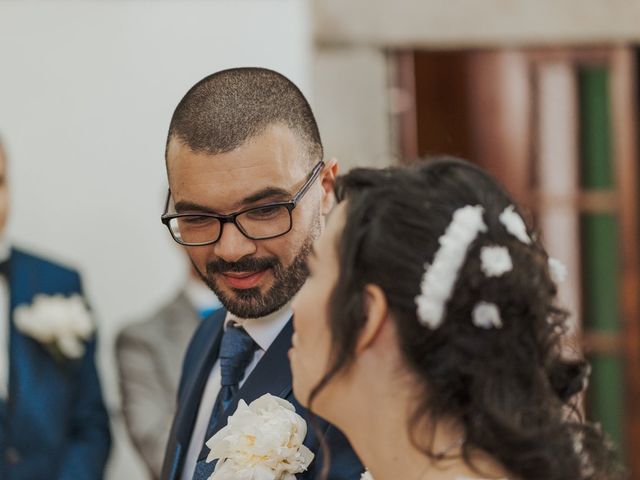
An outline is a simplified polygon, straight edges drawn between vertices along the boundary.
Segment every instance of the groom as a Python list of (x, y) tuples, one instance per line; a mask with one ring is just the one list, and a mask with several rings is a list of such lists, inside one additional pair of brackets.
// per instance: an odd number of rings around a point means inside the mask
[[(319, 442), (310, 423), (310, 416), (293, 398), (287, 353), (291, 345), (292, 327), (290, 302), (307, 278), (306, 260), (313, 242), (323, 229), (324, 219), (332, 205), (332, 189), (337, 169), (335, 160), (322, 162), (323, 151), (316, 122), (308, 102), (294, 84), (278, 73), (261, 68), (240, 68), (219, 72), (205, 78), (192, 87), (178, 105), (171, 120), (166, 147), (166, 164), (170, 189), (163, 219), (174, 239), (187, 247), (193, 265), (226, 308), (204, 321), (194, 335), (185, 357), (178, 395), (178, 404), (166, 452), (162, 479), (205, 480), (211, 475), (214, 466), (205, 462), (209, 450), (204, 443), (226, 423), (241, 398), (248, 403), (266, 393), (282, 397), (292, 402), (310, 426), (305, 443), (317, 456), (308, 471), (298, 475), (299, 479), (316, 479), (324, 460), (319, 451)], [(341, 433), (327, 423), (319, 422), (331, 453), (329, 479), (358, 479), (364, 469)]]

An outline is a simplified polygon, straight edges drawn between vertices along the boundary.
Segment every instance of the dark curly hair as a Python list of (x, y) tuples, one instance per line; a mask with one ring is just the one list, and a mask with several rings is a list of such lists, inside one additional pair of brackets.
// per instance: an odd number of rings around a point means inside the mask
[[(356, 341), (365, 322), (363, 294), (366, 284), (377, 284), (384, 292), (398, 332), (400, 348), (407, 367), (424, 387), (424, 394), (416, 398), (415, 412), (408, 424), (414, 444), (437, 461), (428, 435), (419, 426), (446, 416), (459, 419), (466, 430), (461, 456), (472, 468), (471, 451), (476, 448), (488, 452), (520, 480), (594, 480), (618, 478), (620, 473), (610, 446), (597, 428), (581, 420), (573, 403), (576, 394), (583, 389), (588, 367), (583, 359), (563, 359), (561, 347), (567, 314), (554, 305), (557, 288), (550, 275), (547, 254), (533, 231), (528, 232), (532, 242), (528, 246), (509, 233), (498, 219), (502, 211), (515, 202), (489, 174), (467, 162), (451, 158), (437, 158), (411, 168), (356, 169), (339, 178), (335, 187), (338, 201), (346, 200), (347, 221), (336, 246), (341, 271), (330, 300), (332, 348), (329, 370), (310, 396), (310, 408), (320, 389), (353, 361)], [(482, 205), (487, 232), (480, 233), (469, 248), (445, 311), (443, 324), (433, 331), (418, 322), (416, 301), (426, 263), (431, 263), (455, 210), (468, 205)], [(514, 268), (500, 277), (487, 277), (481, 269), (480, 250), (489, 245), (507, 246)], [(499, 306), (503, 327), (485, 330), (474, 326), (471, 320), (473, 307), (482, 300)]]

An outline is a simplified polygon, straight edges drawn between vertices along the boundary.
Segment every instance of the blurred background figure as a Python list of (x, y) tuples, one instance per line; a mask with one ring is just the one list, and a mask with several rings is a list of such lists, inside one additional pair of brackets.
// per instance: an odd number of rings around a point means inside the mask
[(106, 475), (109, 480), (148, 478), (148, 470), (130, 439), (120, 401), (119, 376), (114, 350), (117, 334), (132, 321), (143, 318), (174, 297), (189, 275), (183, 258), (160, 221), (167, 190), (166, 172), (163, 163), (167, 126), (178, 99), (193, 82), (211, 72), (240, 65), (264, 66), (284, 73), (311, 96), (311, 69), (312, 47), (310, 5), (309, 0), (215, 0), (168, 0), (160, 2), (107, 0), (83, 2), (60, 0), (36, 0), (29, 2), (0, 2), (0, 58), (4, 58), (0, 83), (0, 129), (11, 142), (13, 187), (11, 233), (21, 244), (82, 268), (84, 284), (99, 324), (100, 335), (97, 361), (115, 440)]
[(14, 247), (6, 236), (6, 223), (9, 211), (6, 150), (0, 142), (0, 477), (4, 480), (31, 480), (43, 478), (66, 480), (102, 480), (110, 446), (109, 422), (94, 361), (96, 346), (92, 320), (84, 305), (81, 281), (77, 272)]
[(184, 286), (173, 298), (144, 320), (128, 326), (121, 331), (116, 340), (116, 356), (120, 377), (121, 403), (127, 429), (134, 446), (147, 467), (151, 478), (159, 480), (166, 445), (175, 409), (178, 384), (180, 377), (183, 357), (192, 335), (202, 320), (222, 307), (215, 295), (201, 280), (194, 268), (190, 266), (190, 274)]

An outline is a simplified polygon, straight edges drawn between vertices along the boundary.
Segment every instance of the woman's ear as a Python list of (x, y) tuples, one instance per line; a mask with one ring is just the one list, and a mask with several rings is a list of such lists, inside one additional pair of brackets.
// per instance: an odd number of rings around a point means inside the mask
[(372, 284), (367, 284), (364, 289), (363, 300), (363, 309), (366, 319), (364, 327), (363, 327), (356, 346), (356, 353), (359, 353), (369, 347), (374, 342), (382, 328), (388, 315), (388, 306), (386, 297), (383, 291), (379, 286)]

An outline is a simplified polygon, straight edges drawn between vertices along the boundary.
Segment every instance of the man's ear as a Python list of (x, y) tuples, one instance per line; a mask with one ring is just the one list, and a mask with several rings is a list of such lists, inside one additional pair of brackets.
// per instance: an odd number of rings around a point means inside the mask
[(363, 309), (366, 319), (365, 324), (360, 334), (356, 347), (356, 352), (359, 353), (369, 347), (374, 342), (381, 330), (388, 316), (388, 306), (386, 296), (379, 286), (373, 284), (369, 284), (364, 287), (363, 303), (364, 301)]
[(323, 192), (322, 201), (322, 214), (327, 215), (332, 208), (335, 202), (334, 191), (335, 180), (338, 172), (338, 164), (337, 159), (331, 157), (326, 163), (321, 173), (321, 177), (320, 179)]

